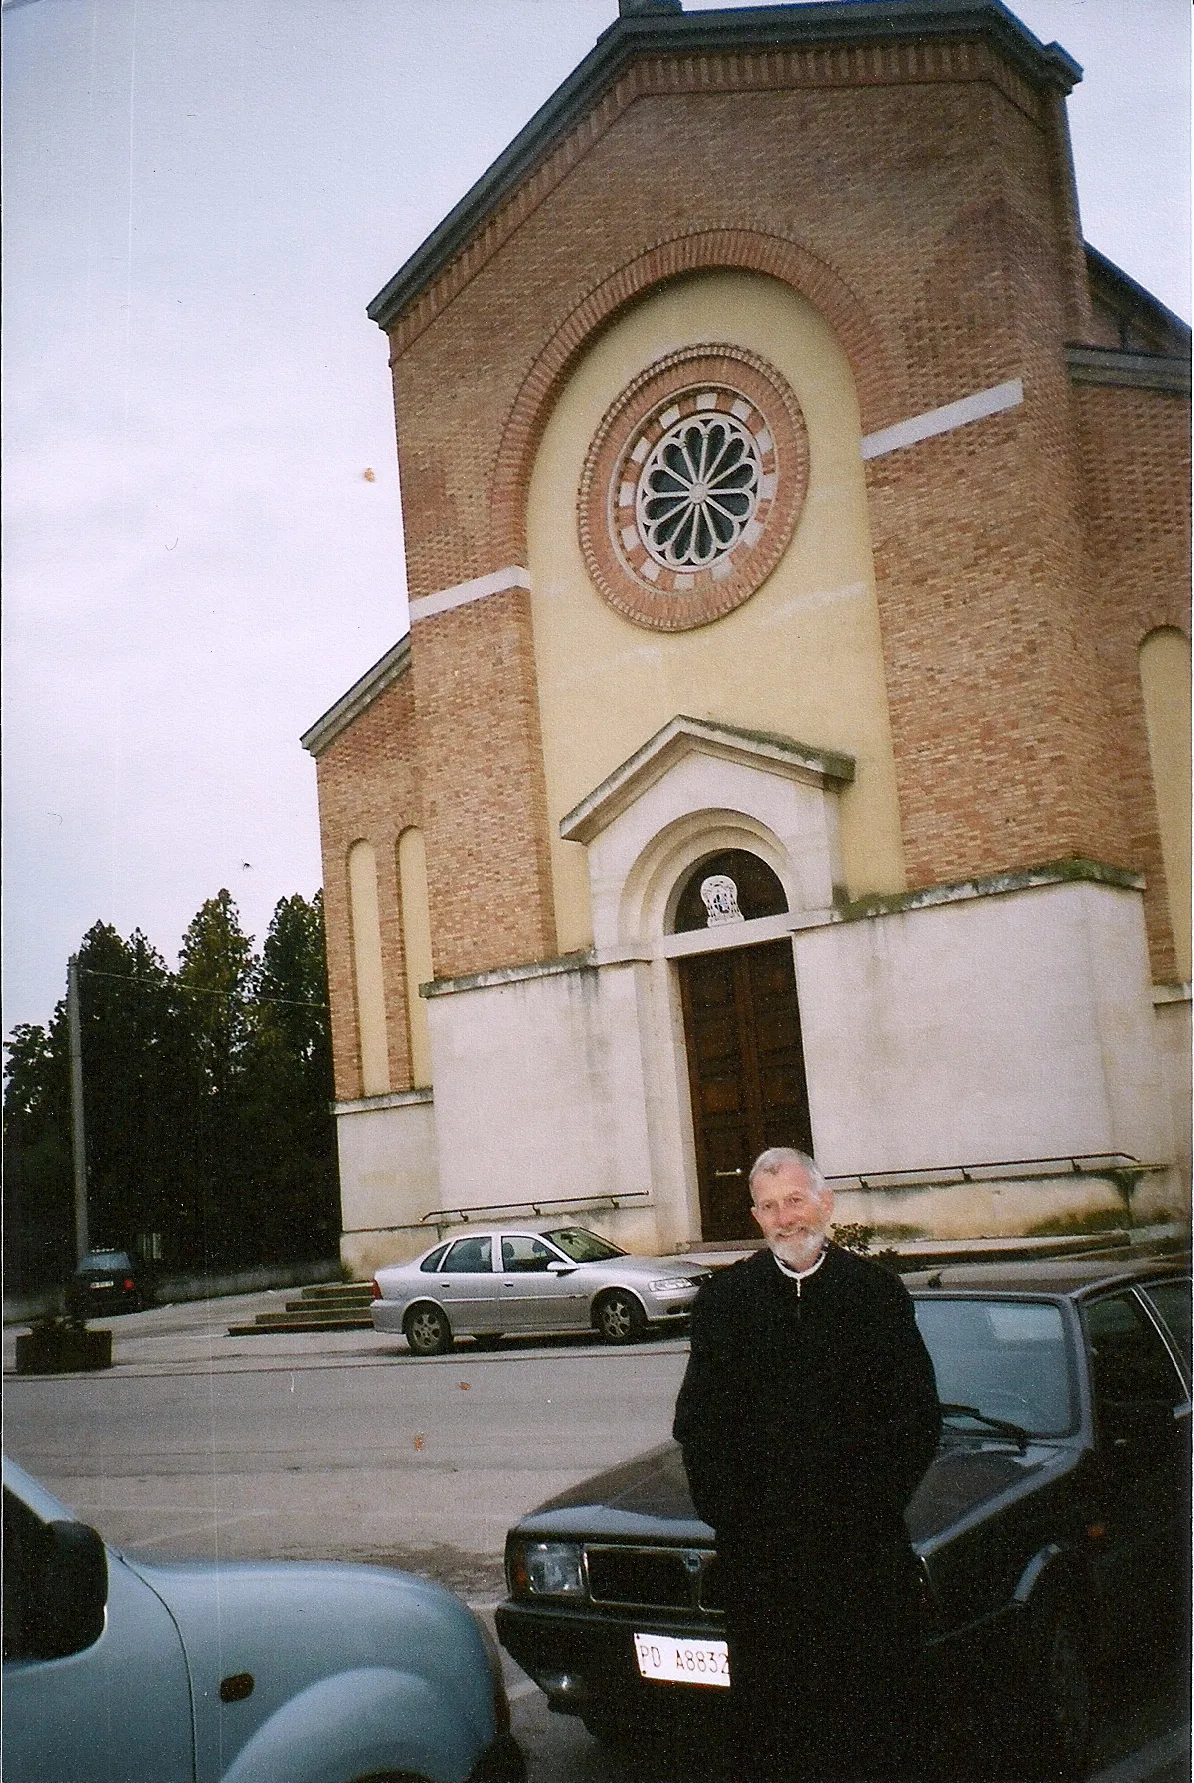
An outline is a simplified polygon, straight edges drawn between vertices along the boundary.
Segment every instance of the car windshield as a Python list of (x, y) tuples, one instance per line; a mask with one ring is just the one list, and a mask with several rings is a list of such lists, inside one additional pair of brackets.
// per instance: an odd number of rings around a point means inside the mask
[(1030, 1435), (1062, 1435), (1075, 1428), (1074, 1394), (1065, 1325), (1060, 1307), (1051, 1303), (973, 1298), (917, 1299), (916, 1319), (933, 1361), (941, 1402), (971, 1408), (985, 1416), (1018, 1426)]
[(586, 1230), (578, 1228), (565, 1228), (549, 1231), (543, 1235), (575, 1263), (594, 1263), (607, 1261), (627, 1254), (608, 1240)]
[(132, 1268), (128, 1254), (117, 1251), (96, 1251), (85, 1253), (78, 1266), (80, 1271), (94, 1272), (101, 1271), (126, 1271)]

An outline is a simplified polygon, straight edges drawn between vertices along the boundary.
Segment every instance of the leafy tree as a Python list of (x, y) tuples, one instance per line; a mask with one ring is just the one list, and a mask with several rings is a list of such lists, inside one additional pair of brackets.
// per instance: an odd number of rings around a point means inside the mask
[[(332, 1082), (321, 898), (288, 897), (277, 904), (260, 962), (227, 889), (205, 902), (186, 929), (175, 974), (138, 930), (126, 941), (101, 921), (84, 936), (78, 955), (90, 1227), (93, 1242), (134, 1248), (142, 1234), (161, 1234), (164, 1269), (223, 1268), (334, 1255), (339, 1213), (331, 1112)], [(9, 1041), (5, 1091), (6, 1257), (12, 1285), (25, 1287), (62, 1278), (73, 1260), (74, 1230), (68, 1020), (65, 1000), (57, 1005), (48, 1027), (19, 1026)]]
[(244, 934), (235, 902), (226, 888), (205, 901), (186, 929), (179, 958), (178, 984), (191, 999), (191, 1025), (209, 1090), (216, 1098), (226, 1093), (234, 1083), (237, 1066), (250, 1029), (246, 1001), (255, 977), (252, 938)]
[(258, 1167), (254, 1184), (260, 1242), (275, 1256), (331, 1255), (340, 1228), (334, 1130), (331, 1108), (333, 1089), (322, 897), (318, 892), (310, 903), (299, 894), (277, 902), (255, 980), (251, 1035), (246, 1052), (244, 1117), (252, 1129), (252, 1152)]
[(4, 1104), (4, 1263), (6, 1280), (16, 1292), (62, 1278), (74, 1261), (73, 1173), (69, 1113), (69, 1062), (65, 1046), (56, 1046), (41, 1025), (21, 1024), (15, 1028), (6, 1048)]
[(253, 1232), (255, 1210), (252, 1203), (252, 1136), (243, 1122), (243, 1063), (252, 1025), (247, 1005), (256, 970), (251, 937), (244, 934), (235, 902), (226, 888), (205, 902), (185, 930), (176, 980), (187, 1005), (187, 1018), (199, 1061), (201, 1087), (192, 1134), (201, 1197), (196, 1211), (203, 1262), (210, 1267), (257, 1260)]

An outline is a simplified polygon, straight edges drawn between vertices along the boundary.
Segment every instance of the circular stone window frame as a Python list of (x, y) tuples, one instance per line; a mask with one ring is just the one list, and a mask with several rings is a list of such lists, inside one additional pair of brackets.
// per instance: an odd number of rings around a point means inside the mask
[[(782, 558), (799, 520), (807, 492), (809, 472), (808, 436), (799, 403), (783, 376), (759, 354), (715, 342), (681, 350), (655, 362), (631, 382), (607, 409), (587, 453), (578, 494), (578, 536), (588, 572), (606, 602), (634, 624), (656, 631), (678, 632), (709, 624), (739, 607), (756, 592)], [(751, 432), (763, 471), (754, 512), (729, 551), (709, 568), (675, 571), (661, 566), (648, 550), (639, 533), (636, 514), (639, 479), (661, 439), (687, 415), (706, 417), (718, 411), (731, 415)]]

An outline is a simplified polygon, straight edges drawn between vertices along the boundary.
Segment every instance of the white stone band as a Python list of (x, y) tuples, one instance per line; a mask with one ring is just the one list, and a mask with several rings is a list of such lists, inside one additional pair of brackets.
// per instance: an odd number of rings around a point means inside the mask
[(529, 590), (531, 585), (528, 571), (521, 566), (514, 565), (492, 572), (487, 575), (449, 587), (426, 596), (419, 597), (409, 603), (409, 614), (412, 625), (418, 621), (514, 588)]
[(1023, 383), (1017, 378), (979, 392), (937, 409), (919, 415), (865, 437), (862, 441), (861, 454), (865, 462), (1019, 405), (1024, 401)]

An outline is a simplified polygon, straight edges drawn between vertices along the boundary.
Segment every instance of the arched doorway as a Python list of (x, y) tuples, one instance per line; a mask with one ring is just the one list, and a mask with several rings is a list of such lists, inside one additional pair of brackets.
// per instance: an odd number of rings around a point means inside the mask
[[(708, 1241), (758, 1236), (750, 1216), (748, 1177), (751, 1162), (765, 1147), (783, 1144), (811, 1151), (812, 1143), (792, 944), (782, 939), (683, 957), (679, 966), (703, 1235)], [(758, 917), (781, 914), (789, 907), (780, 880), (761, 859), (741, 849), (712, 856), (693, 869), (679, 897), (674, 925), (675, 932), (723, 928)]]

